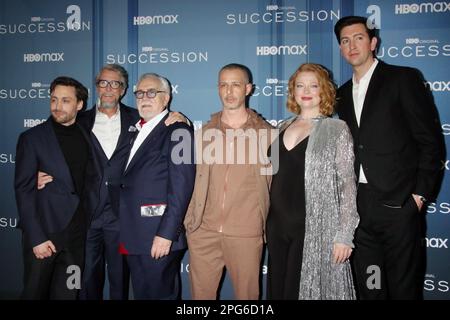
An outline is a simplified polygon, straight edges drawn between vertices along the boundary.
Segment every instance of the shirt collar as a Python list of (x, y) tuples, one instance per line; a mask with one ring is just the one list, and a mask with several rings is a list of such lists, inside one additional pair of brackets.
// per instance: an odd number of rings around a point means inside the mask
[(135, 126), (139, 131), (148, 126), (154, 127), (152, 126), (154, 126), (161, 121), (162, 118), (167, 114), (168, 114), (168, 110), (166, 107), (163, 111), (150, 120), (146, 122), (142, 127), (140, 124), (140, 120), (137, 122)]
[(120, 106), (117, 107), (117, 111), (116, 112), (112, 117), (108, 117), (108, 115), (107, 115), (101, 111), (100, 112), (98, 105), (96, 108), (96, 116), (101, 117), (106, 117), (112, 119), (113, 119), (119, 116), (120, 114)]
[(352, 79), (353, 85), (356, 85), (367, 82), (371, 79), (373, 73), (379, 61), (375, 58), (374, 57), (374, 61), (368, 70), (360, 80), (358, 84), (356, 81), (356, 79), (354, 74), (353, 73)]

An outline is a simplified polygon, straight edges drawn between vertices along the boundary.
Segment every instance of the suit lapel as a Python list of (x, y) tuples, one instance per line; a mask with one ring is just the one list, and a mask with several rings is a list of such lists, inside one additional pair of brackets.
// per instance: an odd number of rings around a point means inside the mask
[(360, 122), (360, 127), (362, 128), (366, 119), (370, 119), (370, 114), (376, 107), (377, 95), (378, 97), (381, 88), (384, 81), (383, 71), (383, 64), (380, 60), (374, 71), (370, 80), (368, 88), (365, 96)]
[(166, 126), (164, 122), (168, 116), (168, 114), (166, 114), (160, 121), (157, 125), (148, 135), (136, 151), (136, 152), (130, 162), (124, 173), (124, 175), (128, 173), (129, 170), (133, 167), (137, 160), (141, 157), (144, 152), (149, 150), (150, 149), (154, 146), (151, 142), (157, 138), (157, 137), (163, 133), (166, 128)]
[[(120, 107), (121, 132), (115, 149), (111, 157), (111, 158), (120, 150), (128, 145), (132, 139), (136, 137), (137, 131), (138, 130), (134, 127), (135, 123), (133, 123), (134, 120), (126, 110), (126, 109), (121, 106)], [(131, 127), (135, 128), (130, 131)]]
[(49, 157), (55, 160), (55, 167), (58, 171), (58, 176), (62, 177), (62, 182), (66, 184), (69, 190), (74, 190), (74, 186), (72, 177), (68, 166), (66, 160), (62, 151), (51, 122), (53, 120), (50, 118), (46, 121), (45, 126), (46, 130), (46, 134), (48, 138), (48, 144), (49, 148), (47, 148)]
[(352, 132), (356, 133), (359, 129), (357, 120), (355, 112), (353, 97), (353, 84), (351, 79), (350, 82), (348, 86), (344, 91), (343, 89), (343, 95), (342, 99), (345, 102), (341, 105), (346, 108), (342, 111), (345, 113), (345, 119), (348, 125)]

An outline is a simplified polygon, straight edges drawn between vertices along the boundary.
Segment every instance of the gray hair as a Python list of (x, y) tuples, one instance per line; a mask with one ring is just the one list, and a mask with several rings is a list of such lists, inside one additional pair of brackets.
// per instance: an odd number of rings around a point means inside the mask
[(170, 97), (171, 93), (171, 87), (168, 80), (162, 76), (156, 73), (143, 73), (145, 74), (141, 75), (136, 85), (136, 88), (140, 83), (140, 82), (144, 80), (145, 79), (154, 79), (160, 82), (163, 91), (164, 90)]
[(99, 72), (96, 77), (96, 82), (98, 81), (101, 73), (106, 70), (115, 72), (119, 74), (122, 79), (124, 89), (128, 88), (128, 83), (129, 79), (128, 72), (121, 66), (117, 64), (105, 64)]

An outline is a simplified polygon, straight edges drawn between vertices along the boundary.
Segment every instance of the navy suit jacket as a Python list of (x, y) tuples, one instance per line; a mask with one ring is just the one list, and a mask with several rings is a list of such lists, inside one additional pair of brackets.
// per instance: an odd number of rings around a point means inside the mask
[(352, 92), (352, 79), (339, 88), (337, 94), (337, 110), (339, 117), (345, 121), (350, 129), (354, 140), (355, 164), (355, 171), (359, 176), (359, 167), (361, 163), (368, 182), (380, 195), (380, 199), (384, 204), (395, 206), (402, 206), (413, 193), (421, 195), (430, 200), (436, 195), (436, 190), (440, 177), (441, 160), (443, 156), (443, 141), (438, 114), (431, 95), (425, 87), (423, 77), (416, 69), (391, 65), (379, 61), (370, 80), (363, 106), (359, 127), (355, 116)]
[(120, 112), (121, 130), (117, 145), (110, 159), (107, 158), (96, 136), (92, 131), (95, 122), (96, 112), (96, 106), (78, 115), (77, 121), (89, 134), (93, 144), (95, 157), (102, 171), (102, 176), (100, 184), (99, 196), (97, 209), (92, 218), (94, 219), (102, 214), (107, 203), (110, 203), (112, 209), (115, 215), (119, 216), (119, 199), (118, 188), (123, 171), (123, 168), (127, 160), (132, 145), (130, 142), (135, 135), (135, 130), (134, 125), (139, 121), (139, 115), (137, 109), (129, 107), (120, 102)]
[[(173, 241), (171, 250), (179, 250), (187, 247), (183, 223), (184, 217), (192, 194), (195, 176), (193, 129), (184, 123), (176, 123), (169, 126), (164, 125), (167, 114), (146, 138), (137, 151), (123, 174), (120, 189), (120, 240), (129, 254), (149, 255), (153, 240), (156, 235)], [(167, 207), (161, 216), (149, 216), (141, 215), (141, 207), (163, 204)], [(176, 157), (172, 157), (172, 152), (176, 155), (180, 155), (186, 159), (185, 163), (177, 163)], [(171, 141), (176, 138), (177, 133), (182, 133), (182, 138), (177, 141)]]
[[(80, 202), (80, 197), (76, 192), (69, 168), (66, 162), (49, 117), (47, 121), (22, 133), (18, 140), (16, 153), (15, 172), (15, 192), (19, 217), (19, 228), (23, 231), (25, 247), (33, 247), (49, 240), (49, 234), (63, 231), (68, 225)], [(96, 192), (100, 176), (97, 165), (93, 157), (92, 146), (86, 170), (86, 176), (83, 199), (83, 205), (87, 215), (91, 215), (95, 210), (97, 196)], [(37, 171), (46, 172), (53, 177), (53, 182), (49, 183), (41, 190), (37, 189)], [(80, 127), (88, 144), (91, 146), (87, 133)]]

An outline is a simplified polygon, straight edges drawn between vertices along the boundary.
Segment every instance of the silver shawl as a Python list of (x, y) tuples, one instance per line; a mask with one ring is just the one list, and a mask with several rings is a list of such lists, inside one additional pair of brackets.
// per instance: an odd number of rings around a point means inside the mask
[[(355, 299), (355, 295), (350, 265), (348, 261), (341, 264), (332, 264), (332, 251), (334, 243), (343, 243), (353, 247), (353, 235), (359, 221), (356, 205), (356, 181), (353, 164), (354, 158), (352, 137), (346, 123), (340, 120), (329, 118), (324, 118), (315, 121), (311, 131), (305, 156), (305, 198), (306, 206), (305, 233), (299, 295), (299, 299), (316, 300), (344, 300)], [(281, 131), (287, 128), (295, 118), (287, 120), (280, 125)]]

